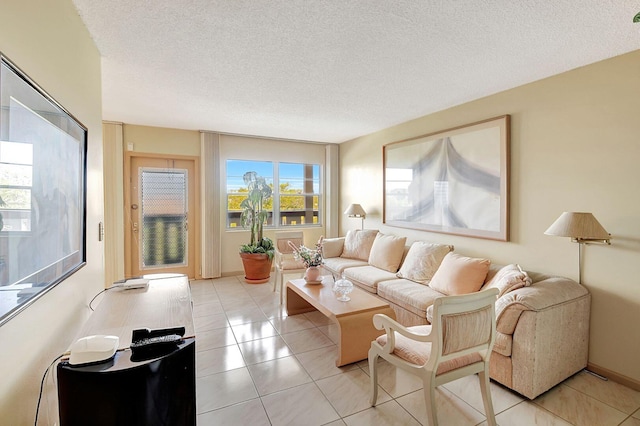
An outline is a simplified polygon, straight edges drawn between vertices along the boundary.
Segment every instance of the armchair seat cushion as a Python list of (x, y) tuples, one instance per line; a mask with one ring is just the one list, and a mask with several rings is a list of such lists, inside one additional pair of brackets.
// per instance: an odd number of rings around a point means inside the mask
[(437, 297), (441, 297), (444, 295), (427, 286), (405, 279), (396, 279), (393, 280), (381, 282), (377, 285), (378, 295), (392, 303), (401, 307), (425, 319), (427, 307), (431, 306)]
[[(395, 335), (395, 345), (393, 353), (408, 362), (417, 365), (424, 365), (429, 359), (431, 355), (431, 342), (419, 342), (408, 338), (394, 331)], [(481, 356), (476, 352), (469, 355), (456, 358), (440, 363), (436, 372), (436, 376), (477, 362), (482, 362)], [(408, 327), (408, 330), (416, 334), (428, 335), (431, 331), (432, 325), (422, 325), (418, 326)], [(383, 334), (376, 339), (379, 344), (383, 346), (387, 343), (387, 335)]]

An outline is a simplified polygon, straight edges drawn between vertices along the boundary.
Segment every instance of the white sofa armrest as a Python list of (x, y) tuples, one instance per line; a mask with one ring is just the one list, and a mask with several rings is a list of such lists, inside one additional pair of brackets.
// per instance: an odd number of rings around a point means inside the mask
[(536, 282), (529, 286), (520, 288), (505, 294), (496, 301), (496, 315), (498, 331), (505, 334), (512, 334), (523, 311), (530, 311), (539, 312), (554, 306), (569, 302), (588, 294), (588, 290), (583, 286), (574, 281), (567, 278), (559, 277), (547, 277), (541, 281)]

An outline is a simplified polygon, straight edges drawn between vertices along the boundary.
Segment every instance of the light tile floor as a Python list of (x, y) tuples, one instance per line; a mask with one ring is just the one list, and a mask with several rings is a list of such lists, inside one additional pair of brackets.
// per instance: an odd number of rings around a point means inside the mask
[[(214, 280), (191, 281), (197, 344), (197, 403), (198, 425), (426, 425), (426, 413), (420, 381), (382, 360), (380, 366), (378, 405), (373, 409), (369, 404), (369, 384), (367, 360), (340, 368), (335, 367), (335, 327), (322, 314), (315, 312), (288, 317), (270, 283), (255, 285), (245, 284), (241, 277), (228, 277)], [(611, 381), (603, 381), (584, 372), (580, 372), (532, 401), (492, 382), (491, 389), (497, 420), (500, 425), (549, 425), (640, 426), (640, 393)], [(468, 377), (439, 387), (436, 395), (438, 406), (437, 415), (441, 425), (486, 425), (486, 420), (476, 377)]]

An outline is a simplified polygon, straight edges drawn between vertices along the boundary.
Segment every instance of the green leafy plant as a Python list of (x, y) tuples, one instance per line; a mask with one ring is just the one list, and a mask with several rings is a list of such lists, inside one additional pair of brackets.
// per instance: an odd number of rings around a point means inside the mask
[(633, 21), (635, 23), (636, 23), (640, 22), (640, 12), (639, 12), (634, 16)]
[(240, 253), (262, 253), (267, 254), (271, 260), (274, 255), (274, 248), (272, 240), (263, 236), (263, 227), (268, 217), (268, 211), (264, 209), (266, 201), (270, 199), (272, 195), (272, 189), (266, 182), (265, 178), (260, 176), (255, 171), (251, 171), (243, 174), (243, 179), (248, 188), (247, 197), (241, 202), (240, 207), (242, 211), (240, 219), (242, 227), (251, 231), (250, 243), (241, 246)]

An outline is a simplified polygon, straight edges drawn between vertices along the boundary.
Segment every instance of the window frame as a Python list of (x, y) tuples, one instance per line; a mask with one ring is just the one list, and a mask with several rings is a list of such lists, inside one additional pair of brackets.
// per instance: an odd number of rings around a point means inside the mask
[[(271, 199), (272, 203), (269, 216), (268, 223), (264, 225), (264, 229), (298, 229), (302, 227), (322, 227), (324, 218), (323, 209), (323, 181), (322, 177), (323, 169), (323, 165), (319, 163), (267, 160), (251, 160), (235, 158), (229, 158), (225, 160), (225, 193), (226, 205), (225, 209), (226, 213), (225, 226), (225, 231), (244, 230), (239, 224), (235, 226), (231, 226), (232, 222), (230, 218), (229, 201), (230, 196), (244, 194), (241, 192), (229, 192), (229, 162), (266, 163), (271, 164), (272, 176), (264, 176), (271, 185), (273, 192)], [(300, 165), (304, 168), (306, 166), (311, 166), (312, 171), (317, 167), (317, 181), (314, 179), (313, 172), (311, 179), (312, 190), (317, 183), (318, 191), (310, 193), (304, 192), (304, 187), (302, 194), (294, 194), (297, 196), (306, 196), (317, 197), (317, 210), (313, 208), (312, 213), (317, 212), (317, 223), (297, 223), (294, 225), (282, 223), (281, 197), (280, 186), (280, 173), (282, 164)], [(308, 180), (303, 173), (302, 181)], [(242, 176), (233, 175), (232, 177), (237, 178)]]

